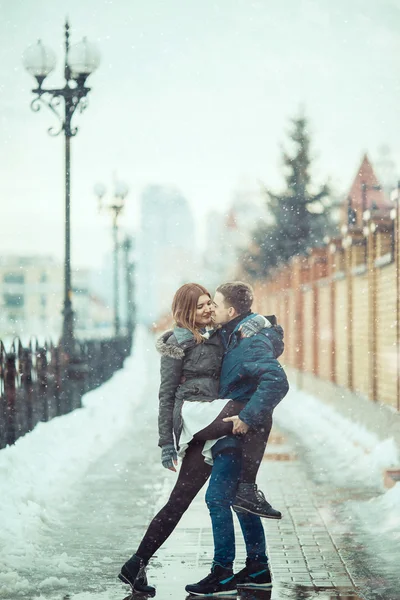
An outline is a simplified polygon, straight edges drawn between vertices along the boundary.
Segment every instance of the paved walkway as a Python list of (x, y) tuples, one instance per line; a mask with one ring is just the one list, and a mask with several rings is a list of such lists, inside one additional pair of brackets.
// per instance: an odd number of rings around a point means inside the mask
[[(348, 540), (349, 530), (339, 518), (335, 511), (346, 499), (346, 492), (327, 488), (323, 489), (314, 483), (303, 458), (294, 452), (294, 444), (288, 443), (288, 438), (275, 431), (269, 449), (259, 473), (259, 486), (266, 491), (273, 504), (284, 511), (284, 518), (280, 522), (264, 521), (274, 582), (271, 600), (283, 599), (320, 598), (326, 600), (336, 598), (380, 598), (379, 594), (363, 596), (361, 591), (368, 588), (368, 582), (358, 575), (358, 571), (347, 564), (346, 552), (350, 554), (354, 551)], [(163, 591), (163, 597), (167, 590), (165, 583), (173, 574), (174, 588), (206, 575), (212, 553), (212, 540), (207, 513), (202, 498), (196, 501), (173, 536), (158, 553), (159, 570), (153, 579)], [(245, 552), (241, 539), (239, 526), (237, 529), (237, 569), (245, 562)], [(263, 591), (259, 598), (268, 598)], [(388, 600), (392, 596), (382, 596)], [(392, 599), (400, 598), (400, 594)]]
[[(62, 514), (62, 527), (50, 527), (43, 541), (43, 566), (47, 556), (60, 556), (63, 574), (57, 572), (47, 573), (45, 568), (30, 573), (33, 593), (28, 597), (43, 600), (124, 600), (129, 590), (115, 579), (120, 565), (136, 548), (150, 519), (166, 499), (176, 476), (160, 467), (157, 443), (157, 392), (156, 357), (149, 353), (149, 381), (141, 399), (137, 418), (129, 435), (117, 443), (113, 450), (92, 466), (65, 506), (59, 507)], [(329, 476), (321, 484), (313, 471), (313, 457), (308, 455), (295, 438), (275, 429), (259, 474), (259, 484), (273, 504), (285, 513), (281, 522), (264, 521), (274, 582), (273, 593), (247, 594), (245, 598), (296, 599), (316, 598), (323, 600), (363, 598), (367, 600), (400, 600), (398, 571), (383, 573), (378, 561), (374, 562), (373, 541), (368, 539), (346, 501), (355, 497), (367, 499), (367, 491), (358, 489), (335, 489), (329, 483)], [(184, 584), (196, 581), (207, 574), (212, 556), (212, 538), (207, 510), (201, 493), (170, 538), (152, 561), (149, 570), (149, 580), (157, 586), (157, 599), (185, 599)], [(238, 529), (237, 569), (241, 568), (246, 556)], [(58, 578), (57, 589), (43, 585), (44, 576)]]

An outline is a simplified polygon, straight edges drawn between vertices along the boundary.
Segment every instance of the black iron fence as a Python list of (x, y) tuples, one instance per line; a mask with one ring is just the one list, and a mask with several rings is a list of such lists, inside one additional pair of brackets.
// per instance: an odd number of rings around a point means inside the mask
[(67, 356), (60, 347), (48, 342), (41, 346), (35, 338), (25, 348), (18, 338), (13, 343), (8, 351), (0, 340), (0, 448), (13, 444), (17, 439), (33, 429), (39, 421), (47, 421), (81, 407), (82, 397), (85, 393), (99, 386), (110, 378), (114, 372), (123, 367), (124, 360), (131, 352), (132, 335), (101, 340), (77, 341), (72, 356)]

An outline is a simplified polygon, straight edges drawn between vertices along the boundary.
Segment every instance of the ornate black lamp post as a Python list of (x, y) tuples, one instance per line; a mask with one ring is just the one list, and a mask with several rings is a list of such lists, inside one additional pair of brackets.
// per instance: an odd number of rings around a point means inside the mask
[(127, 235), (126, 236), (122, 244), (124, 256), (124, 263), (126, 282), (126, 290), (127, 330), (129, 336), (132, 336), (134, 328), (135, 306), (133, 296), (133, 285), (134, 263), (130, 259), (130, 255), (133, 245), (133, 238)]
[(114, 185), (114, 193), (111, 201), (107, 204), (103, 204), (103, 199), (107, 191), (104, 185), (99, 183), (94, 186), (94, 191), (99, 201), (99, 211), (106, 210), (111, 212), (113, 217), (112, 226), (114, 253), (113, 257), (114, 269), (114, 324), (115, 336), (119, 336), (120, 332), (119, 303), (119, 252), (118, 229), (118, 218), (124, 207), (126, 197), (129, 190), (127, 184), (120, 182), (116, 182)]
[(43, 83), (48, 74), (54, 69), (56, 62), (55, 54), (51, 49), (44, 46), (40, 40), (36, 44), (29, 47), (23, 55), (23, 63), (27, 71), (36, 78), (38, 87), (31, 91), (36, 95), (31, 104), (31, 109), (35, 112), (39, 111), (43, 105), (47, 106), (57, 118), (60, 126), (49, 128), (48, 133), (53, 136), (57, 136), (63, 131), (65, 138), (65, 247), (63, 320), (62, 343), (65, 352), (69, 355), (73, 352), (74, 338), (74, 315), (72, 307), (72, 296), (70, 246), (71, 242), (70, 225), (70, 140), (77, 134), (78, 128), (71, 125), (72, 118), (77, 108), (81, 113), (88, 106), (86, 97), (90, 90), (86, 85), (87, 78), (98, 66), (100, 61), (98, 50), (84, 38), (80, 43), (70, 47), (69, 42), (69, 25), (67, 20), (65, 24), (65, 52), (64, 69), (65, 85), (61, 88), (43, 88)]

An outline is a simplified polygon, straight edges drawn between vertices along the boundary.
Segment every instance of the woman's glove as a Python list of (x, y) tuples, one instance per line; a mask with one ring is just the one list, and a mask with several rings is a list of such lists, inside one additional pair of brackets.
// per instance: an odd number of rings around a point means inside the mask
[(164, 468), (174, 471), (176, 471), (175, 467), (178, 464), (177, 459), (177, 452), (173, 444), (167, 444), (161, 447), (161, 461)]
[(271, 327), (270, 321), (265, 317), (261, 315), (256, 315), (245, 322), (239, 329), (241, 333), (242, 337), (251, 337), (253, 336), (263, 329), (267, 327)]

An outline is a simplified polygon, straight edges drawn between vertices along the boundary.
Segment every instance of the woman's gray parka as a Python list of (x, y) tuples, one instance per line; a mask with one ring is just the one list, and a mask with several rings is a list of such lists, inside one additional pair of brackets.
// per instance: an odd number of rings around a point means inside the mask
[(159, 393), (159, 446), (161, 447), (167, 444), (174, 444), (173, 433), (175, 437), (177, 447), (179, 448), (179, 439), (182, 429), (182, 422), (181, 411), (184, 400), (193, 401), (212, 401), (218, 397), (220, 373), (223, 355), (222, 343), (219, 335), (215, 333), (201, 343), (197, 343), (192, 333), (187, 329), (175, 327), (173, 331), (168, 331), (161, 336), (157, 343), (157, 349), (161, 354), (161, 381)]

